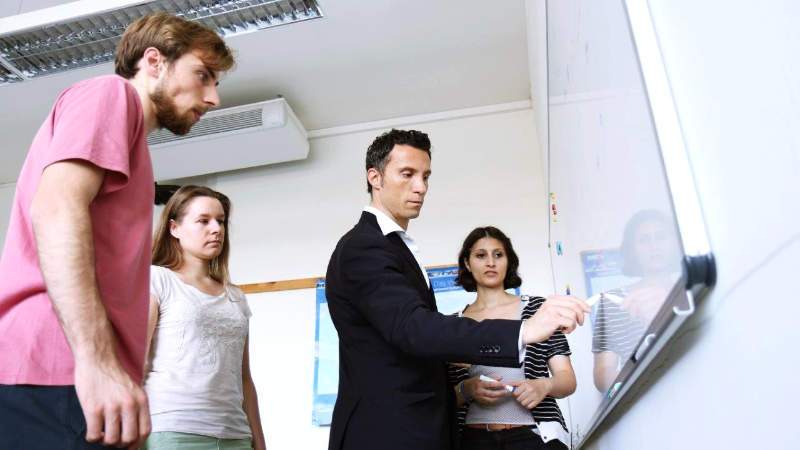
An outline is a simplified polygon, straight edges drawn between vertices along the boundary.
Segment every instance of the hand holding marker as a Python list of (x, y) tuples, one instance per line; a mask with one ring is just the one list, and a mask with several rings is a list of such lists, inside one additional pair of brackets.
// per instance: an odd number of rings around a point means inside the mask
[[(498, 381), (492, 378), (482, 374), (479, 378), (481, 381), (498, 383)], [(508, 385), (503, 384), (503, 386), (508, 392), (513, 393), (515, 389), (515, 387)]]
[[(613, 303), (620, 304), (624, 301), (625, 289), (615, 289), (610, 291), (605, 292), (601, 292), (590, 297), (586, 299), (586, 303), (591, 307), (604, 298), (613, 302)], [(571, 290), (569, 285), (566, 285), (565, 290), (565, 295), (570, 296), (571, 294)]]

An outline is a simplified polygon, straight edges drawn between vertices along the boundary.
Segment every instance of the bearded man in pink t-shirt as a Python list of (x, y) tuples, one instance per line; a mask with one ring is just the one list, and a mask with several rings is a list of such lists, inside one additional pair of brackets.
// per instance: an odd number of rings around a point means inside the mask
[(198, 24), (166, 14), (156, 14), (139, 19), (128, 27), (117, 48), (114, 74), (78, 82), (61, 93), (33, 141), (17, 183), (5, 245), (0, 262), (0, 328), (0, 449), (103, 448), (107, 446), (139, 447), (150, 431), (150, 419), (145, 391), (141, 388), (149, 299), (149, 277), (154, 180), (146, 137), (149, 132), (162, 127), (184, 135), (210, 107), (218, 106), (217, 78), (234, 65), (231, 51), (216, 33)]

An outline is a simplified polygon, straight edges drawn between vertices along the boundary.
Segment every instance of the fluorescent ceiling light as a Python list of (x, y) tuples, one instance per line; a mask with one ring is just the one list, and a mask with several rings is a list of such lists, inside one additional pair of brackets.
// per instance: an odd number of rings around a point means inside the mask
[(113, 61), (116, 46), (123, 32), (130, 23), (147, 14), (164, 11), (201, 23), (227, 37), (291, 23), (323, 17), (318, 0), (163, 0), (147, 1), (115, 0), (109, 1), (83, 0), (25, 14), (0, 19), (0, 86), (11, 83)]

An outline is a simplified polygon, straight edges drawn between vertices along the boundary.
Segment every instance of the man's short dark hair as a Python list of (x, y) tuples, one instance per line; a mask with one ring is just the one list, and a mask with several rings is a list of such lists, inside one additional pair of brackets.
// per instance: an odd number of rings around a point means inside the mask
[[(366, 156), (366, 169), (375, 168), (382, 174), (386, 165), (389, 160), (389, 154), (395, 145), (407, 145), (425, 152), (431, 157), (431, 144), (427, 134), (416, 130), (405, 130), (391, 129), (391, 130), (377, 137), (368, 148)], [(372, 187), (367, 180), (367, 192), (372, 193)]]
[(510, 240), (502, 231), (495, 227), (490, 226), (476, 228), (470, 232), (463, 244), (458, 257), (458, 264), (459, 268), (457, 277), (455, 282), (468, 292), (475, 292), (477, 289), (477, 284), (471, 272), (467, 269), (466, 264), (469, 258), (470, 252), (477, 241), (483, 238), (494, 238), (501, 242), (504, 248), (508, 260), (508, 264), (506, 274), (504, 281), (504, 289), (519, 288), (522, 282), (518, 273), (519, 261), (518, 256), (514, 250)]

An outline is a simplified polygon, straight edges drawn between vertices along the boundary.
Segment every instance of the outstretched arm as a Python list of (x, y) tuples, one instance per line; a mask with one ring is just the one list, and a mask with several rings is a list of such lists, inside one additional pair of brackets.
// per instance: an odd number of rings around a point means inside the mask
[(355, 309), (389, 344), (406, 353), (434, 359), (514, 367), (520, 365), (518, 343), (521, 322), (509, 320), (486, 320), (480, 323), (470, 319), (443, 315), (433, 310), (421, 292), (408, 280), (403, 258), (382, 237), (378, 238), (363, 237), (359, 242), (350, 242), (336, 253), (332, 262), (336, 270), (329, 272), (328, 298), (332, 313), (338, 307)]

